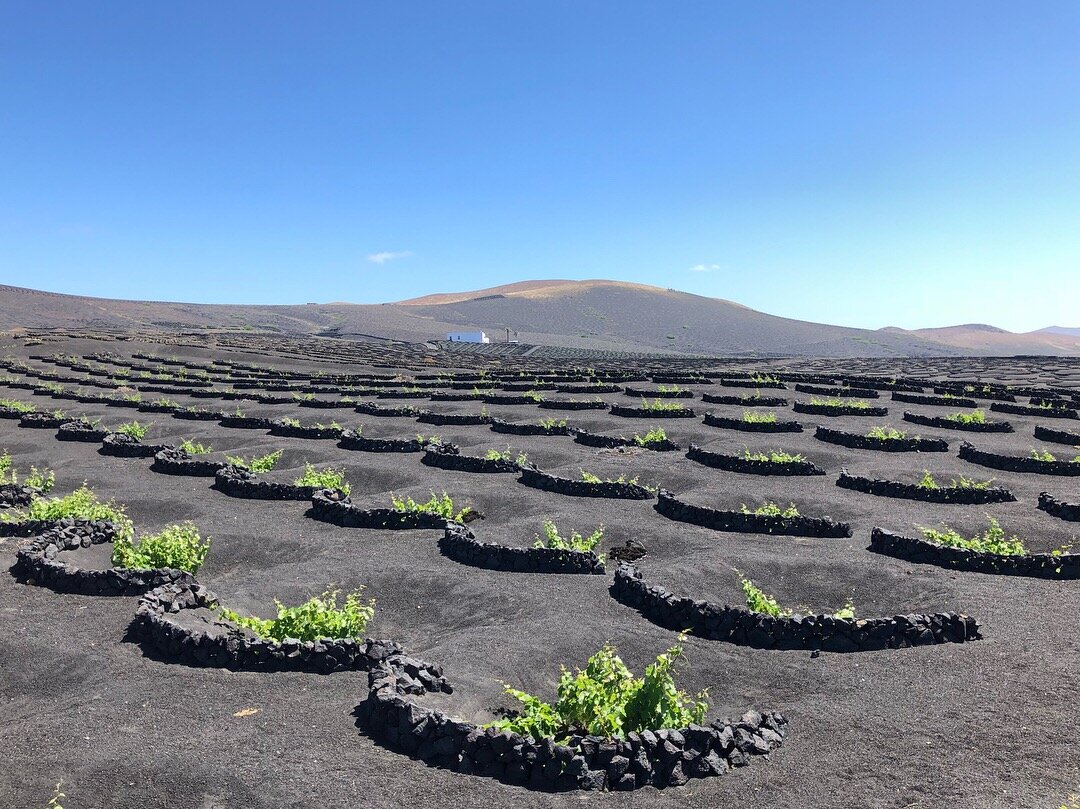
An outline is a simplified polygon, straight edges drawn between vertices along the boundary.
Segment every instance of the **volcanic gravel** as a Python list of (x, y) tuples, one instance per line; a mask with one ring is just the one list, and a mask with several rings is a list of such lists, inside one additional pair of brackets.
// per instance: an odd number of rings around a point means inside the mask
[[(649, 553), (638, 565), (646, 579), (696, 599), (742, 604), (736, 568), (787, 606), (832, 612), (851, 597), (860, 617), (944, 611), (969, 613), (981, 622), (983, 641), (851, 654), (761, 650), (689, 636), (678, 682), (688, 691), (709, 688), (711, 719), (739, 715), (749, 707), (783, 712), (791, 722), (785, 744), (765, 761), (681, 787), (624, 794), (547, 794), (429, 767), (377, 744), (357, 728), (351, 712), (366, 696), (367, 674), (260, 673), (189, 667), (150, 656), (124, 637), (137, 599), (64, 595), (0, 575), (0, 738), (8, 762), (0, 770), (0, 806), (42, 807), (62, 778), (66, 807), (399, 807), (720, 806), (922, 809), (1054, 808), (1079, 789), (1080, 583), (958, 572), (881, 556), (866, 549), (873, 526), (910, 535), (944, 521), (968, 534), (981, 530), (990, 514), (1040, 552), (1073, 542), (1080, 528), (1035, 509), (1039, 491), (1080, 502), (1080, 479), (989, 470), (957, 459), (963, 436), (982, 449), (1021, 456), (1044, 445), (1031, 436), (1038, 417), (1009, 414), (1013, 434), (964, 434), (901, 422), (902, 409), (943, 416), (950, 408), (892, 404), (887, 417), (829, 417), (828, 427), (862, 434), (877, 424), (949, 441), (949, 453), (890, 453), (841, 447), (813, 440), (817, 416), (803, 416), (804, 433), (769, 435), (706, 427), (698, 418), (655, 421), (614, 417), (604, 411), (548, 411), (532, 405), (486, 405), (489, 414), (515, 423), (555, 417), (592, 432), (631, 436), (659, 424), (683, 451), (591, 449), (564, 437), (503, 435), (483, 425), (434, 427), (409, 418), (242, 402), (244, 414), (364, 427), (364, 436), (407, 438), (435, 433), (473, 456), (509, 445), (545, 471), (562, 476), (638, 477), (694, 504), (733, 509), (767, 500), (852, 524), (851, 539), (816, 539), (719, 532), (665, 519), (653, 510), (653, 502), (559, 496), (520, 485), (515, 476), (445, 471), (420, 464), (420, 455), (345, 451), (333, 440), (300, 439), (100, 405), (65, 401), (0, 386), (0, 395), (101, 420), (106, 428), (136, 418), (154, 423), (145, 442), (178, 444), (185, 436), (212, 446), (215, 459), (285, 450), (270, 479), (290, 483), (307, 462), (344, 469), (359, 506), (388, 507), (391, 492), (424, 500), (434, 489), (484, 514), (469, 526), (482, 541), (527, 547), (550, 518), (564, 534), (606, 526), (602, 551), (637, 539)], [(363, 585), (378, 607), (368, 634), (397, 640), (414, 656), (442, 665), (456, 691), (419, 700), (471, 721), (488, 722), (513, 702), (502, 695), (502, 682), (552, 700), (561, 665), (578, 666), (608, 641), (638, 673), (676, 637), (610, 598), (608, 576), (507, 573), (460, 565), (438, 553), (438, 530), (386, 531), (341, 528), (307, 518), (305, 503), (245, 500), (214, 492), (212, 479), (153, 474), (150, 460), (102, 456), (98, 444), (56, 441), (54, 430), (20, 428), (16, 419), (0, 419), (0, 444), (24, 473), (33, 465), (56, 470), (56, 495), (87, 482), (100, 496), (125, 503), (139, 533), (192, 519), (213, 545), (198, 578), (232, 609), (268, 617), (275, 599), (296, 604), (334, 584), (346, 590)], [(1080, 368), (1066, 360), (925, 360), (771, 362), (766, 369), (893, 374), (1080, 387)], [(1016, 494), (1017, 502), (967, 507), (878, 497), (836, 487), (841, 466), (853, 474), (915, 482), (929, 469), (942, 485), (959, 476), (994, 480)], [(765, 477), (712, 470), (683, 457), (691, 441), (715, 453), (781, 449), (801, 453), (827, 471), (825, 477)], [(31, 348), (4, 338), (0, 354), (155, 351), (206, 362), (210, 351), (73, 339)], [(225, 358), (296, 369), (327, 369), (323, 363), (232, 353)], [(418, 400), (417, 406), (443, 413), (478, 413), (478, 403)], [(169, 395), (181, 403), (233, 412), (236, 402)], [(707, 405), (716, 414), (740, 419), (742, 406)], [(11, 565), (18, 539), (0, 540), (0, 555)], [(716, 384), (687, 386), (696, 393), (739, 393)], [(605, 392), (603, 400), (635, 407), (639, 400)], [(1059, 458), (1071, 457), (1068, 447), (1048, 446)], [(792, 419), (790, 407), (765, 409)], [(42, 371), (73, 372), (33, 361)]]

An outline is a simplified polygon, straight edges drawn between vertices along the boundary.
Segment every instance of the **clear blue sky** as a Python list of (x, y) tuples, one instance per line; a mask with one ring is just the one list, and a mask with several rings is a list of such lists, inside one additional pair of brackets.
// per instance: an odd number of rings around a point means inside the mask
[(222, 302), (384, 301), (534, 278), (617, 278), (728, 298), (771, 313), (844, 325), (918, 327), (981, 321), (1020, 331), (1053, 324), (1080, 327), (1080, 2), (673, 2), (518, 0), (495, 2), (19, 2), (0, 0), (0, 282), (100, 296)]

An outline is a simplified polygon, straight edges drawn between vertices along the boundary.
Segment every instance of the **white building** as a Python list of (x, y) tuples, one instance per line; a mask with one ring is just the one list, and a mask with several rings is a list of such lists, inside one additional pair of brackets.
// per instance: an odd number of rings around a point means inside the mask
[(447, 340), (457, 342), (485, 343), (490, 343), (490, 340), (484, 331), (478, 332), (455, 332), (447, 334)]

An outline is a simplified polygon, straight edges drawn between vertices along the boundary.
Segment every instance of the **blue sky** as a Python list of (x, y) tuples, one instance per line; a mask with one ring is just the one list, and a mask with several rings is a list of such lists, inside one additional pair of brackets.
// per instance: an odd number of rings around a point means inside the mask
[(0, 282), (58, 291), (116, 297), (243, 303), (376, 302), (538, 278), (616, 278), (722, 297), (779, 315), (864, 327), (991, 323), (1015, 330), (1080, 323), (1080, 2), (676, 2), (508, 0), (501, 2), (20, 3), (0, 0)]

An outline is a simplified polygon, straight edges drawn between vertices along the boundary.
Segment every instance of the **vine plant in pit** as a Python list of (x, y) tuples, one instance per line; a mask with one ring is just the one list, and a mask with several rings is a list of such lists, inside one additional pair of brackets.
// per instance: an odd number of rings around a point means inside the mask
[(190, 455), (197, 455), (208, 454), (213, 451), (211, 445), (205, 445), (186, 438), (181, 443), (179, 449), (184, 452)]
[(241, 456), (232, 456), (226, 455), (226, 459), (229, 464), (240, 469), (244, 469), (256, 473), (263, 473), (272, 471), (283, 454), (283, 450), (280, 449), (262, 456), (254, 457), (249, 461)]
[[(487, 450), (485, 454), (485, 460), (502, 461), (512, 461), (513, 449), (508, 445), (505, 450), (501, 451), (493, 449)], [(519, 452), (513, 459), (516, 464), (520, 466), (526, 465), (528, 461), (526, 452)]]
[(633, 439), (634, 443), (638, 446), (646, 447), (652, 444), (661, 444), (667, 440), (667, 435), (665, 429), (658, 427), (653, 427), (643, 435), (634, 434)]
[(871, 404), (866, 401), (854, 399), (845, 399), (838, 397), (826, 398), (812, 397), (810, 401), (810, 405), (840, 408), (847, 408), (863, 410), (871, 408)]
[(969, 413), (959, 412), (954, 413), (944, 416), (945, 420), (953, 421), (962, 424), (984, 424), (988, 423), (984, 410), (976, 409)]
[(796, 463), (805, 462), (805, 457), (800, 454), (793, 455), (781, 450), (766, 452), (752, 452), (748, 449), (744, 449), (743, 456), (744, 460), (748, 460), (779, 464)]
[(97, 496), (85, 483), (80, 488), (63, 497), (35, 497), (26, 509), (10, 509), (0, 513), (0, 521), (9, 522), (43, 521), (52, 522), (67, 518), (97, 521), (107, 521), (115, 523), (119, 530), (118, 537), (131, 536), (133, 532), (131, 520), (127, 517), (124, 507), (111, 500), (105, 503), (100, 502)]
[[(49, 469), (39, 470), (36, 466), (32, 466), (30, 472), (26, 477), (23, 485), (35, 490), (38, 496), (48, 493), (55, 486), (55, 473)], [(0, 485), (5, 484), (18, 485), (19, 477), (10, 454), (5, 450), (0, 457)]]
[(144, 438), (149, 430), (150, 424), (144, 425), (136, 420), (119, 425), (116, 429), (115, 432), (129, 437), (136, 441), (141, 442)]
[(744, 411), (742, 417), (742, 421), (746, 423), (777, 423), (777, 416), (774, 412), (760, 413), (756, 413), (752, 411)]
[(576, 530), (572, 531), (569, 538), (562, 537), (553, 521), (547, 520), (543, 523), (544, 537), (536, 536), (534, 544), (534, 548), (547, 548), (585, 552), (593, 552), (604, 536), (604, 525), (599, 525), (590, 535), (584, 536)]
[(421, 503), (416, 501), (411, 497), (400, 498), (391, 493), (391, 503), (395, 510), (407, 513), (416, 513), (421, 512), (433, 514), (449, 521), (461, 523), (469, 521), (472, 516), (476, 514), (475, 510), (467, 506), (455, 512), (455, 507), (452, 497), (445, 492), (439, 495), (432, 491), (429, 500)]
[(791, 504), (786, 509), (773, 502), (766, 502), (761, 505), (751, 510), (746, 504), (741, 504), (741, 513), (746, 514), (751, 514), (759, 516), (769, 516), (789, 518), (798, 517), (799, 512), (795, 505)]
[(892, 441), (901, 440), (906, 437), (906, 433), (891, 427), (879, 427), (872, 427), (865, 437), (881, 441)]
[(340, 590), (332, 588), (297, 606), (287, 606), (275, 599), (277, 614), (274, 619), (262, 619), (252, 616), (245, 616), (224, 607), (219, 607), (220, 614), (226, 620), (250, 630), (259, 637), (280, 642), (288, 638), (295, 638), (302, 641), (313, 641), (321, 638), (344, 639), (362, 637), (375, 612), (375, 600), (362, 601), (361, 595), (364, 588), (360, 587), (346, 595), (343, 604), (338, 605)]
[(647, 668), (643, 677), (637, 679), (623, 662), (614, 646), (606, 645), (588, 659), (585, 668), (572, 673), (563, 666), (557, 693), (557, 700), (552, 704), (505, 684), (505, 692), (521, 703), (522, 709), (516, 714), (492, 723), (492, 727), (539, 739), (552, 738), (559, 742), (576, 733), (621, 738), (634, 731), (682, 728), (703, 722), (708, 706), (706, 690), (691, 698), (677, 687), (674, 679), (676, 662), (682, 657), (685, 636), (680, 635), (678, 642), (659, 655)]
[(639, 486), (653, 492), (657, 491), (658, 487), (653, 486), (640, 482), (639, 477), (635, 476), (629, 479), (622, 475), (617, 478), (605, 480), (583, 469), (581, 470), (581, 480), (586, 483), (593, 484), (609, 483)]
[(943, 524), (942, 530), (923, 527), (919, 528), (925, 538), (931, 542), (942, 546), (1004, 556), (1025, 555), (1028, 551), (1023, 541), (1017, 536), (1007, 537), (998, 520), (987, 515), (989, 526), (982, 534), (966, 538), (953, 529)]
[(320, 489), (334, 489), (342, 492), (347, 496), (351, 491), (351, 485), (346, 481), (344, 472), (332, 469), (317, 470), (312, 463), (305, 463), (304, 473), (294, 480), (294, 484), (303, 487), (314, 487)]
[[(740, 579), (740, 584), (743, 591), (747, 608), (752, 612), (767, 615), (778, 618), (790, 618), (794, 613), (793, 609), (781, 607), (774, 596), (767, 594), (759, 588), (750, 580), (737, 571), (736, 572)], [(855, 609), (854, 602), (849, 598), (843, 606), (831, 614), (833, 618), (851, 620), (855, 619)], [(802, 609), (803, 612), (809, 613), (810, 609)]]
[(659, 411), (664, 412), (680, 412), (687, 409), (679, 402), (667, 401), (660, 399), (649, 400), (643, 397), (641, 406), (643, 410), (651, 411), (655, 412)]
[(931, 490), (944, 488), (965, 489), (986, 489), (993, 483), (994, 479), (989, 479), (984, 481), (980, 481), (966, 477), (961, 475), (959, 479), (952, 479), (947, 487), (940, 486), (928, 470), (924, 470), (924, 474), (921, 480), (916, 484), (918, 488), (927, 489)]
[(202, 541), (197, 528), (191, 521), (168, 526), (159, 533), (141, 536), (136, 546), (131, 536), (119, 537), (113, 542), (112, 562), (114, 566), (129, 569), (149, 569), (170, 568), (182, 570), (195, 574), (200, 569), (210, 548), (210, 537)]

